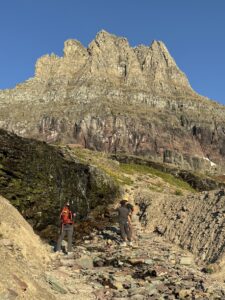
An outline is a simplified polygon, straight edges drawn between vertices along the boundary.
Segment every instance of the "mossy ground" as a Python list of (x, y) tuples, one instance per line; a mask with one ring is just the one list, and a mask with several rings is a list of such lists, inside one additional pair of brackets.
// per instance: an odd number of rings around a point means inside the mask
[(137, 183), (143, 181), (147, 181), (147, 186), (150, 190), (158, 192), (163, 192), (165, 187), (170, 187), (173, 194), (178, 195), (182, 195), (183, 191), (194, 192), (196, 191), (186, 182), (170, 174), (161, 171), (149, 166), (132, 163), (120, 163), (117, 161), (110, 159), (110, 156), (106, 153), (101, 152), (93, 151), (86, 149), (78, 148), (74, 147), (70, 147), (70, 149), (81, 161), (92, 164), (106, 173), (116, 181), (119, 185), (124, 186), (137, 186)]
[(6, 132), (2, 130), (0, 133), (0, 194), (9, 200), (23, 215), (32, 225), (37, 230), (41, 231), (51, 224), (58, 225), (59, 214), (62, 206), (66, 201), (70, 201), (73, 207), (74, 211), (79, 212), (79, 217), (84, 218), (91, 209), (103, 204), (112, 203), (118, 192), (118, 185), (115, 184), (112, 178), (97, 168), (91, 168), (89, 163), (83, 163), (77, 160), (68, 153), (65, 148), (61, 147), (52, 146), (42, 142), (21, 138), (17, 136)]
[[(63, 146), (51, 146), (45, 143), (21, 138), (0, 130), (0, 166), (0, 193), (10, 201), (37, 230), (43, 230), (48, 226), (57, 223), (60, 209), (65, 201), (71, 201), (75, 211), (79, 212), (80, 219), (85, 218), (93, 209), (97, 211), (99, 207), (107, 208), (107, 205), (111, 204), (120, 199), (123, 192), (127, 190), (134, 192), (146, 189), (152, 193), (170, 194), (176, 196), (181, 196), (195, 191), (187, 182), (190, 178), (189, 173), (185, 173), (187, 180), (183, 180), (170, 173), (171, 169), (176, 174), (176, 170), (164, 165), (151, 162), (138, 157), (128, 156), (128, 159), (120, 162), (107, 153), (88, 150), (71, 145)], [(191, 180), (195, 180), (192, 175)], [(99, 214), (103, 214), (100, 210)]]

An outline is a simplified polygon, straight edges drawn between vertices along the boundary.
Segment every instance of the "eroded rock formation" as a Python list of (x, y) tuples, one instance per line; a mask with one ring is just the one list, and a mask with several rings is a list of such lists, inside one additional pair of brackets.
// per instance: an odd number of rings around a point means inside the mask
[(180, 245), (193, 253), (199, 262), (211, 263), (220, 262), (224, 265), (224, 222), (225, 204), (224, 206), (225, 194), (224, 189), (214, 190), (214, 191), (191, 194), (184, 197), (163, 195), (155, 194), (150, 201), (147, 209), (148, 227), (164, 236), (172, 242)]
[(141, 45), (132, 49), (126, 39), (101, 31), (86, 49), (77, 40), (69, 40), (65, 42), (63, 58), (52, 54), (41, 57), (36, 63), (35, 76), (13, 89), (0, 91), (0, 126), (25, 137), (31, 137), (44, 140), (50, 143), (76, 143), (88, 148), (109, 152), (127, 152), (132, 154), (145, 156), (158, 161), (179, 165), (183, 168), (196, 170), (202, 172), (219, 173), (224, 172), (225, 138), (224, 107), (201, 96), (194, 92), (185, 75), (178, 67), (163, 43), (155, 40), (149, 47)]

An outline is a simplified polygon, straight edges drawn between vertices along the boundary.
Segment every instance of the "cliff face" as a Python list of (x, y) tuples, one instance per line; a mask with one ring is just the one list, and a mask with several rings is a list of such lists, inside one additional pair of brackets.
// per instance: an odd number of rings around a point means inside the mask
[(33, 228), (39, 231), (45, 230), (50, 225), (57, 229), (59, 222), (59, 213), (61, 208), (66, 201), (70, 201), (73, 210), (78, 213), (78, 219), (86, 217), (91, 210), (102, 206), (106, 207), (118, 194), (118, 186), (105, 173), (94, 167), (79, 161), (76, 157), (71, 155), (68, 148), (58, 148), (36, 140), (25, 139), (9, 133), (1, 129), (0, 132), (0, 194), (8, 199), (23, 215), (32, 224)]
[(64, 57), (59, 57), (53, 54), (41, 57), (36, 63), (35, 77), (19, 85), (15, 89), (0, 91), (0, 126), (22, 136), (36, 138), (52, 143), (71, 143), (80, 144), (85, 147), (113, 153), (126, 152), (137, 155), (142, 155), (155, 160), (179, 165), (183, 168), (192, 169), (203, 172), (219, 173), (225, 170), (224, 158), (225, 154), (225, 108), (195, 93), (192, 89), (184, 73), (180, 70), (162, 42), (154, 41), (150, 47), (141, 45), (135, 48), (130, 47), (126, 39), (101, 31), (91, 43), (87, 49), (75, 40), (69, 40), (65, 42)]
[(143, 88), (157, 92), (165, 92), (172, 95), (176, 89), (183, 94), (185, 89), (185, 93), (192, 93), (192, 90), (185, 75), (179, 70), (165, 46), (162, 42), (154, 41), (150, 47), (140, 46), (136, 48), (131, 48), (127, 39), (114, 36), (104, 31), (100, 31), (86, 50), (77, 40), (69, 40), (65, 42), (64, 49), (64, 57), (61, 58), (54, 55), (48, 55), (44, 56), (37, 61), (35, 75), (39, 80), (50, 81), (57, 79), (61, 81), (72, 81), (76, 80), (80, 82), (84, 81), (99, 82), (102, 84), (104, 82), (117, 86), (123, 85), (128, 86), (136, 86), (138, 89)]

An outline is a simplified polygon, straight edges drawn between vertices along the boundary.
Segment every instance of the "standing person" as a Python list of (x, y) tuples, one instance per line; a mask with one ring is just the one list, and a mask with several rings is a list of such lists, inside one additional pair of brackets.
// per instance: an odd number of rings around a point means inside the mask
[(70, 204), (68, 201), (64, 206), (62, 210), (60, 215), (61, 225), (61, 232), (57, 242), (57, 246), (56, 251), (61, 251), (62, 240), (64, 239), (65, 235), (67, 235), (68, 240), (68, 244), (67, 253), (72, 252), (72, 245), (73, 227), (73, 223), (74, 225), (73, 219), (76, 215), (75, 213), (73, 214), (70, 208)]
[[(134, 206), (128, 202), (127, 201), (126, 206), (129, 211), (128, 221), (129, 225), (129, 232), (130, 230), (129, 234), (131, 239), (133, 239), (133, 235), (132, 220), (132, 216), (134, 212)], [(131, 241), (130, 244), (131, 245), (133, 245)]]
[(132, 232), (130, 216), (130, 211), (127, 207), (127, 202), (126, 200), (122, 200), (121, 202), (120, 200), (120, 206), (117, 210), (118, 212), (118, 216), (121, 235), (123, 242), (121, 245), (122, 246), (126, 246), (127, 244), (126, 245), (127, 239), (130, 246), (131, 244), (132, 246)]

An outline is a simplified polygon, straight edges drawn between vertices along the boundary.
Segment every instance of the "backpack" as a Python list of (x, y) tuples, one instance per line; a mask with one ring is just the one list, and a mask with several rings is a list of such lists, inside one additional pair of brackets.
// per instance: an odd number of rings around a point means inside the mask
[(69, 209), (68, 207), (64, 207), (61, 213), (60, 217), (62, 224), (73, 224), (72, 217), (72, 213)]
[(130, 212), (131, 213), (135, 212), (134, 211), (134, 206), (132, 204), (128, 203), (126, 206), (127, 208)]

